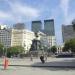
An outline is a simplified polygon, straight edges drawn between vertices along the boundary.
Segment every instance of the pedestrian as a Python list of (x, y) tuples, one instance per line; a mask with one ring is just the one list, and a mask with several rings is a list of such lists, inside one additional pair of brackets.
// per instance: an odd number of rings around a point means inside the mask
[(30, 60), (33, 61), (33, 55), (31, 53)]
[(45, 63), (44, 56), (42, 54), (40, 57), (41, 62), (44, 63)]
[(47, 54), (45, 54), (45, 61), (47, 61)]

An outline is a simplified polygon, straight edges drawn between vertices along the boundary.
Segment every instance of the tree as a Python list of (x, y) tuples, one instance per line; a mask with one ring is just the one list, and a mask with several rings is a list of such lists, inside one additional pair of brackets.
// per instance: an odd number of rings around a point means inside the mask
[(49, 54), (51, 52), (51, 48), (48, 48), (47, 51)]
[(10, 57), (14, 55), (18, 56), (16, 55), (21, 54), (24, 52), (24, 48), (21, 46), (14, 46), (7, 49), (7, 56)]
[(75, 31), (75, 18), (72, 22), (73, 28)]
[(75, 52), (75, 38), (73, 39), (72, 39), (66, 42), (64, 46), (63, 51), (67, 51), (72, 50), (70, 51)]
[(1, 57), (4, 52), (3, 49), (4, 46), (1, 44), (0, 45), (0, 55)]
[(51, 52), (55, 53), (57, 50), (56, 46), (52, 46), (51, 48)]

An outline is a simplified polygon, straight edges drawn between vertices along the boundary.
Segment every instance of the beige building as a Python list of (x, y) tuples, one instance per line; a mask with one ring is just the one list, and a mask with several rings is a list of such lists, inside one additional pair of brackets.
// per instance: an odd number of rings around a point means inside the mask
[(25, 51), (25, 52), (29, 51), (30, 47), (31, 47), (32, 41), (35, 37), (34, 33), (28, 30), (24, 29), (19, 30), (17, 29), (12, 29), (11, 42), (11, 46), (20, 46), (24, 47)]
[(35, 37), (34, 32), (32, 32), (28, 30), (24, 29), (19, 29), (21, 30), (17, 29), (7, 29), (3, 28), (5, 29), (1, 28), (0, 31), (0, 42), (5, 46), (3, 47), (8, 48), (12, 46), (20, 46), (24, 47), (25, 51), (25, 52), (29, 51), (30, 47), (31, 47), (32, 41)]

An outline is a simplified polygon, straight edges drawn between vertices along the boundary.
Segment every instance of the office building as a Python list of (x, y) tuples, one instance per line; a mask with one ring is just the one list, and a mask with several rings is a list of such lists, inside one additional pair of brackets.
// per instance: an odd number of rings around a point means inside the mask
[(54, 25), (54, 20), (52, 19), (48, 20), (44, 20), (44, 33), (47, 35), (51, 36), (55, 36), (55, 32)]
[(53, 45), (57, 45), (56, 44), (55, 31), (54, 24), (54, 20), (52, 19), (48, 20), (44, 20), (44, 28), (43, 32), (47, 35), (47, 39), (50, 47), (55, 46)]
[(23, 23), (17, 23), (13, 25), (13, 28), (16, 29), (25, 29), (25, 24)]
[(4, 45), (4, 48), (9, 48), (11, 45), (11, 30), (9, 29), (2, 29), (4, 28), (0, 29), (0, 43)]
[(49, 36), (42, 32), (38, 32), (39, 38), (39, 39), (43, 45), (49, 48), (55, 45), (56, 45), (56, 40), (55, 36)]
[(40, 21), (32, 21), (32, 27), (31, 27), (33, 32), (38, 32), (42, 30), (42, 22)]
[(73, 25), (62, 25), (62, 32), (63, 42), (65, 42), (71, 39), (75, 38), (75, 31), (73, 27)]

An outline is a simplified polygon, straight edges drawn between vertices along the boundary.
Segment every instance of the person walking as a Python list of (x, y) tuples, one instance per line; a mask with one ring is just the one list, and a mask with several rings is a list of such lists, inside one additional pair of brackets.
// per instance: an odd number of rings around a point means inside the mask
[(31, 53), (30, 60), (33, 61), (33, 55)]
[(47, 61), (47, 54), (45, 54), (45, 61)]
[(44, 63), (45, 63), (44, 56), (42, 54), (40, 57), (41, 62)]

